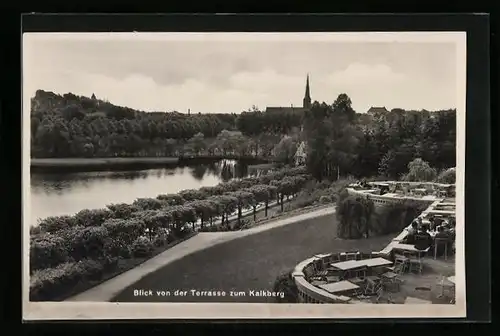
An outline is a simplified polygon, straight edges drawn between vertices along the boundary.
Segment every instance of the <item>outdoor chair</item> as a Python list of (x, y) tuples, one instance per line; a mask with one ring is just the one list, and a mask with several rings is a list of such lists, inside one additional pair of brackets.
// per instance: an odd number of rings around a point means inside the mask
[(400, 261), (402, 262), (399, 262), (396, 260), (393, 266), (385, 268), (389, 271), (398, 275), (402, 275), (404, 272), (406, 268), (406, 262)]
[(366, 269), (359, 269), (361, 270), (354, 271), (353, 274), (353, 279), (352, 277), (349, 281), (359, 286), (361, 286), (365, 284), (366, 273)]
[(340, 255), (337, 253), (335, 253), (331, 255), (327, 258), (322, 259), (326, 262), (326, 263), (328, 267), (330, 263), (333, 263), (340, 262)]
[(441, 275), (441, 280), (439, 283), (440, 288), (441, 286), (441, 291), (437, 298), (442, 298), (444, 297), (449, 298), (449, 302), (451, 303), (455, 303), (455, 285), (448, 282), (445, 276)]
[(322, 261), (323, 260), (317, 260), (313, 262), (314, 272), (315, 277), (324, 277), (328, 274), (328, 270), (324, 268)]
[(444, 259), (447, 260), (448, 249), (449, 239), (443, 238), (435, 238), (434, 243), (434, 259), (437, 259), (438, 250), (440, 246), (443, 246), (444, 248)]
[(413, 255), (408, 258), (408, 270), (410, 273), (415, 272), (419, 274), (422, 274), (423, 270), (423, 263), (419, 253), (415, 254), (417, 255)]
[[(395, 273), (401, 274), (405, 272), (407, 268), (409, 262), (409, 258), (403, 255), (397, 254), (395, 254), (394, 257), (395, 261), (394, 262), (394, 268), (392, 271)], [(398, 270), (398, 272), (395, 271)]]
[[(384, 291), (382, 285), (380, 285), (376, 290), (376, 297), (375, 301), (380, 304), (382, 300), (386, 302), (384, 303), (394, 304), (396, 303), (393, 299), (390, 293)], [(385, 295), (383, 294), (386, 294), (386, 297), (384, 297)]]
[(369, 279), (367, 279), (364, 293), (366, 295), (372, 295), (376, 294), (379, 289), (382, 288), (382, 284), (381, 282), (377, 282), (373, 280)]
[(407, 270), (411, 273), (415, 272), (419, 274), (422, 274), (423, 270), (423, 264), (420, 258), (410, 258), (409, 261), (408, 266), (409, 264), (409, 270)]
[(360, 256), (360, 252), (358, 251), (354, 252), (345, 252), (346, 260), (346, 261), (349, 260), (358, 260), (359, 256)]

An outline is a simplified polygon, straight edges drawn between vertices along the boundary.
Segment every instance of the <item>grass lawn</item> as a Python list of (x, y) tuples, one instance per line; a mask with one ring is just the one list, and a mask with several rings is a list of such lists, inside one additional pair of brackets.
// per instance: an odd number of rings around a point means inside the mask
[[(237, 239), (194, 253), (172, 263), (153, 273), (148, 275), (120, 293), (111, 301), (116, 302), (262, 302), (273, 302), (271, 298), (247, 296), (249, 290), (272, 290), (275, 279), (280, 274), (292, 269), (299, 262), (315, 254), (327, 252), (338, 252), (357, 249), (364, 251), (379, 251), (391, 240), (393, 236), (386, 236), (360, 240), (343, 240), (336, 238), (336, 222), (335, 215), (328, 215), (280, 227)], [(173, 296), (176, 290), (192, 290), (218, 290), (227, 292), (226, 297)], [(134, 290), (171, 291), (171, 296), (161, 296), (155, 295), (150, 297), (140, 296), (134, 297)], [(243, 297), (229, 297), (229, 291), (245, 291), (247, 295)]]

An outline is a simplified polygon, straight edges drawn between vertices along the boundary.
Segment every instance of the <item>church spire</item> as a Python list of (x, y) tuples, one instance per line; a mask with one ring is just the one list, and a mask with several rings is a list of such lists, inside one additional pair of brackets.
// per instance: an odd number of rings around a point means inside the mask
[(305, 95), (303, 101), (303, 107), (306, 108), (310, 108), (311, 104), (310, 90), (309, 81), (309, 74), (307, 74), (306, 84)]

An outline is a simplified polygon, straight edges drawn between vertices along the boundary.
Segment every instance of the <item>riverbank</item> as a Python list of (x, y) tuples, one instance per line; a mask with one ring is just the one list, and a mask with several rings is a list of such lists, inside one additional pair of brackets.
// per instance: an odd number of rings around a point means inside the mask
[(129, 158), (118, 157), (114, 158), (32, 158), (30, 162), (31, 172), (54, 172), (74, 170), (83, 171), (90, 171), (110, 169), (131, 169), (145, 167), (153, 167), (177, 165), (179, 162), (179, 158), (171, 157), (137, 157)]
[(31, 158), (30, 163), (31, 171), (40, 173), (49, 172), (66, 172), (71, 171), (86, 172), (106, 170), (127, 170), (151, 168), (193, 165), (207, 164), (223, 160), (236, 160), (244, 162), (254, 169), (271, 169), (276, 165), (263, 158), (253, 157), (241, 157), (232, 155), (226, 156), (220, 156), (200, 155), (198, 156), (160, 157), (122, 157), (100, 158)]

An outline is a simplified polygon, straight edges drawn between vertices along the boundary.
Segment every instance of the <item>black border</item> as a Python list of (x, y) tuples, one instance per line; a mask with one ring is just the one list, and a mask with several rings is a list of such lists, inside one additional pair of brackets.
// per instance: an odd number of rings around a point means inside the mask
[[(488, 262), (490, 257), (490, 186), (491, 174), (489, 125), (490, 107), (489, 80), (489, 19), (488, 15), (454, 14), (341, 14), (253, 15), (224, 15), (192, 14), (170, 15), (161, 14), (147, 15), (82, 15), (26, 15), (22, 17), (23, 32), (47, 32), (56, 31), (90, 32), (105, 31), (257, 31), (463, 31), (467, 31), (467, 89), (466, 198), (466, 224), (467, 321), (490, 321), (490, 271)], [(16, 53), (20, 42), (19, 21), (11, 17), (11, 47), (7, 55), (8, 83), (2, 105), (4, 121), (1, 134), (6, 136), (3, 142), (10, 146), (2, 146), (2, 154), (6, 154), (2, 162), (11, 163), (9, 174), (2, 174), (8, 182), (20, 181), (20, 134), (13, 132), (13, 125), (21, 125), (20, 110), (21, 95), (18, 69), (21, 54)], [(22, 210), (16, 200), (20, 200), (20, 185), (16, 184), (12, 190), (6, 208), (11, 218), (18, 218)], [(9, 288), (20, 288), (20, 281), (12, 284)], [(20, 268), (15, 268), (12, 274), (18, 274)], [(312, 322), (332, 322), (330, 319)], [(346, 322), (361, 322), (358, 320), (346, 320)]]

